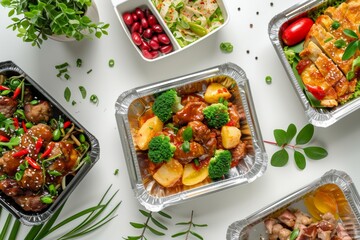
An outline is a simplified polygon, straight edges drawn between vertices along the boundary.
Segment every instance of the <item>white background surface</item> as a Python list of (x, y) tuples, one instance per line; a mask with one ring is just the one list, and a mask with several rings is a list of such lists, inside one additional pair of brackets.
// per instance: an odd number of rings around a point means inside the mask
[[(194, 47), (159, 61), (150, 63), (143, 61), (131, 44), (120, 25), (110, 0), (98, 0), (97, 3), (101, 21), (110, 23), (109, 35), (102, 38), (80, 42), (63, 43), (50, 40), (44, 43), (41, 49), (33, 47), (16, 37), (16, 33), (6, 28), (11, 22), (7, 15), (7, 11), (0, 7), (0, 61), (12, 60), (34, 79), (83, 124), (99, 140), (101, 148), (100, 159), (84, 180), (72, 194), (61, 216), (62, 218), (96, 204), (106, 189), (112, 184), (114, 189), (120, 190), (116, 200), (123, 201), (117, 212), (118, 217), (101, 229), (82, 239), (119, 239), (131, 235), (137, 235), (141, 232), (130, 226), (129, 222), (143, 222), (144, 218), (137, 209), (144, 209), (134, 197), (130, 184), (114, 115), (114, 104), (120, 94), (128, 89), (193, 72), (227, 62), (233, 62), (244, 69), (249, 79), (258, 118), (264, 140), (274, 141), (273, 130), (277, 128), (286, 129), (290, 123), (294, 123), (299, 129), (307, 123), (302, 107), (269, 40), (267, 30), (270, 18), (299, 1), (261, 0), (246, 1), (225, 0), (229, 10), (230, 22), (219, 32)], [(148, 239), (171, 239), (171, 235), (184, 229), (180, 226), (175, 226), (176, 222), (188, 221), (191, 211), (194, 210), (194, 222), (201, 224), (209, 224), (207, 228), (195, 229), (206, 239), (215, 240), (224, 239), (228, 225), (247, 216), (318, 178), (331, 169), (343, 170), (351, 176), (357, 188), (360, 188), (360, 129), (359, 125), (360, 111), (357, 111), (326, 129), (316, 128), (313, 143), (325, 147), (329, 153), (328, 157), (319, 161), (307, 161), (306, 169), (302, 171), (297, 169), (291, 155), (289, 163), (284, 168), (276, 168), (269, 165), (265, 174), (254, 182), (202, 197), (165, 209), (173, 218), (165, 224), (169, 227), (167, 235), (161, 238), (148, 234)], [(70, 70), (71, 79), (67, 81), (56, 77), (57, 71), (54, 66), (68, 61), (72, 66)], [(100, 100), (97, 106), (92, 104), (87, 100), (82, 100), (78, 88), (81, 84), (86, 87), (88, 94), (96, 93)], [(70, 87), (77, 104), (73, 106), (65, 101), (63, 94), (66, 86)], [(235, 50), (229, 54), (222, 53), (219, 49), (219, 44), (224, 41), (232, 42)], [(266, 144), (266, 149), (270, 158), (277, 148)], [(76, 58), (82, 58), (83, 64), (82, 68), (76, 68)], [(272, 77), (272, 85), (267, 85), (264, 79), (268, 75)], [(109, 59), (115, 59), (115, 68), (108, 67)], [(3, 211), (0, 226), (4, 225), (5, 215)], [(113, 174), (115, 169), (120, 169), (117, 177)], [(94, 70), (89, 74), (85, 74), (89, 69)], [(22, 233), (28, 230), (22, 226)]]

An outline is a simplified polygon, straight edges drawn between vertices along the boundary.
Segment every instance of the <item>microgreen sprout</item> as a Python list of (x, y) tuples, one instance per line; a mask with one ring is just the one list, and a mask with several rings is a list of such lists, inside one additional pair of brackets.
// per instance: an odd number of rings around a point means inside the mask
[[(279, 146), (281, 149), (274, 153), (271, 158), (271, 165), (277, 167), (282, 167), (286, 165), (289, 159), (289, 155), (286, 149), (293, 149), (295, 162), (298, 168), (301, 170), (305, 169), (306, 165), (306, 160), (305, 156), (311, 159), (315, 160), (319, 160), (324, 158), (329, 154), (324, 148), (316, 146), (300, 146), (309, 143), (313, 136), (314, 132), (314, 125), (310, 124), (305, 125), (296, 136), (297, 130), (296, 126), (294, 124), (290, 124), (286, 131), (281, 129), (275, 129), (274, 132), (275, 142), (265, 141), (263, 142), (270, 144)], [(290, 145), (291, 142), (296, 135), (295, 145)], [(300, 152), (301, 149), (304, 153), (304, 154)]]

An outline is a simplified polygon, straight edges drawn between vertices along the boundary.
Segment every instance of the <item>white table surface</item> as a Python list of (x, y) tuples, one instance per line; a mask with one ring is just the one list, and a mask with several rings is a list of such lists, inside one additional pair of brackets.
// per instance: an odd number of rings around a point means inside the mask
[[(120, 94), (128, 89), (193, 72), (227, 62), (233, 62), (244, 69), (249, 80), (263, 139), (273, 141), (273, 130), (277, 128), (286, 129), (290, 123), (294, 123), (299, 129), (307, 123), (303, 109), (287, 76), (269, 40), (267, 31), (269, 22), (272, 17), (299, 1), (261, 0), (245, 1), (225, 0), (229, 9), (230, 21), (221, 31), (195, 46), (160, 61), (149, 63), (142, 60), (129, 41), (121, 27), (110, 0), (96, 0), (101, 20), (111, 24), (108, 36), (98, 39), (66, 43), (49, 40), (44, 43), (40, 49), (33, 47), (16, 37), (17, 33), (5, 28), (12, 22), (7, 16), (7, 10), (0, 8), (0, 61), (12, 60), (41, 85), (99, 140), (101, 148), (100, 159), (83, 181), (72, 194), (63, 211), (61, 218), (96, 204), (106, 189), (112, 184), (114, 189), (120, 190), (116, 200), (123, 202), (117, 211), (118, 216), (103, 228), (88, 235), (82, 239), (119, 239), (131, 235), (138, 235), (140, 231), (130, 226), (129, 222), (141, 222), (145, 220), (137, 209), (144, 209), (135, 198), (131, 189), (121, 144), (114, 115), (114, 104)], [(171, 235), (182, 230), (180, 226), (175, 226), (176, 222), (188, 221), (191, 211), (194, 210), (194, 222), (208, 225), (208, 227), (195, 229), (206, 239), (214, 240), (225, 239), (226, 231), (230, 224), (245, 217), (320, 177), (330, 169), (343, 170), (351, 176), (356, 187), (360, 189), (360, 129), (359, 125), (360, 111), (356, 112), (327, 128), (316, 128), (313, 143), (325, 147), (329, 154), (327, 158), (317, 161), (308, 160), (306, 169), (302, 171), (298, 170), (291, 155), (289, 163), (285, 167), (277, 168), (269, 165), (264, 175), (252, 183), (232, 188), (192, 200), (185, 203), (167, 208), (165, 211), (172, 216), (172, 220), (167, 222), (168, 229), (166, 237), (158, 237), (148, 234), (148, 239), (171, 239)], [(70, 70), (71, 79), (67, 81), (56, 77), (57, 71), (54, 66), (68, 61), (72, 66)], [(100, 100), (97, 106), (81, 98), (78, 88), (81, 84), (86, 87), (88, 94), (96, 93)], [(219, 44), (224, 41), (232, 42), (235, 50), (229, 54), (222, 53), (219, 49)], [(64, 90), (67, 86), (72, 90), (73, 98), (78, 103), (74, 106), (64, 100)], [(269, 158), (279, 148), (269, 145), (265, 145)], [(76, 68), (76, 58), (83, 59), (83, 67)], [(265, 84), (266, 75), (272, 76), (272, 85)], [(112, 69), (108, 65), (109, 59), (115, 59), (115, 65)], [(0, 227), (4, 224), (6, 214), (2, 213)], [(117, 177), (113, 174), (115, 169), (120, 169)], [(19, 239), (27, 229), (23, 226)], [(89, 74), (85, 74), (89, 69), (94, 70)]]

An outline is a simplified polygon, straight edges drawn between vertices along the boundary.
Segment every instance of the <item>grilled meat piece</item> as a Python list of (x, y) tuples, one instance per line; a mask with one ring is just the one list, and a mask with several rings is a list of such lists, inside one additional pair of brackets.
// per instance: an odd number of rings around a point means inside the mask
[(0, 96), (0, 113), (4, 115), (7, 118), (12, 117), (12, 116), (16, 110), (17, 106), (17, 101), (11, 98), (4, 96)]
[(21, 189), (16, 180), (8, 178), (0, 181), (0, 190), (6, 194), (6, 195), (11, 197), (15, 196), (22, 195), (24, 191)]
[(26, 103), (24, 107), (24, 112), (27, 120), (37, 124), (38, 123), (45, 122), (49, 121), (52, 115), (52, 112), (51, 107), (48, 101), (40, 101), (40, 103), (33, 105), (29, 103)]
[(21, 148), (16, 147), (13, 151), (9, 151), (5, 152), (3, 156), (0, 159), (0, 167), (1, 171), (5, 173), (10, 176), (14, 176), (17, 171), (17, 169), (19, 166), (22, 160), (23, 159), (17, 158), (12, 156), (13, 153), (21, 149)]
[(49, 206), (41, 201), (41, 196), (37, 195), (21, 195), (23, 196), (19, 196), (13, 197), (13, 198), (17, 204), (18, 204), (26, 211), (30, 211), (37, 212), (42, 210), (47, 207)]
[(184, 152), (181, 144), (176, 146), (176, 149), (174, 153), (174, 158), (178, 160), (183, 165), (188, 163), (192, 161), (193, 159), (198, 158), (203, 155), (205, 154), (205, 150), (203, 146), (200, 144), (196, 142), (190, 142), (190, 151), (188, 152)]
[(20, 180), (19, 184), (23, 189), (27, 189), (33, 192), (36, 192), (40, 190), (43, 186), (44, 182), (42, 170), (41, 170), (30, 168), (25, 169), (25, 170), (21, 180)]
[(184, 107), (184, 108), (179, 111), (173, 116), (173, 120), (174, 124), (179, 125), (184, 125), (189, 122), (194, 121), (201, 121), (204, 119), (203, 110), (207, 105), (203, 102), (188, 102)]

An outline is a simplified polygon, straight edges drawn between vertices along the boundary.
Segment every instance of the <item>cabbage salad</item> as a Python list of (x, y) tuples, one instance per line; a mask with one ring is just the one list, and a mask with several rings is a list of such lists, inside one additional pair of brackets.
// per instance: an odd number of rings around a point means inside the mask
[(199, 39), (223, 24), (224, 20), (221, 10), (216, 0), (152, 0), (152, 2), (157, 9), (181, 47), (183, 47), (192, 43)]

